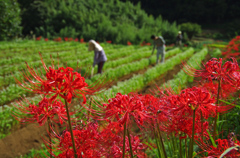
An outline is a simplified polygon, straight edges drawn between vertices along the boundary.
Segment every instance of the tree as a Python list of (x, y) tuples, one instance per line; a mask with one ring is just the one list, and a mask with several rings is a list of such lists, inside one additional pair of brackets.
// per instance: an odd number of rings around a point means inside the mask
[(20, 26), (21, 21), (20, 14), (20, 10), (19, 5), (16, 0), (7, 0), (3, 1), (0, 1), (0, 40), (6, 40), (10, 39), (15, 36), (20, 34), (22, 29)]
[(195, 23), (191, 23), (190, 22), (186, 23), (182, 23), (179, 27), (181, 31), (186, 33), (190, 41), (192, 38), (192, 37), (200, 33), (201, 33), (201, 26)]

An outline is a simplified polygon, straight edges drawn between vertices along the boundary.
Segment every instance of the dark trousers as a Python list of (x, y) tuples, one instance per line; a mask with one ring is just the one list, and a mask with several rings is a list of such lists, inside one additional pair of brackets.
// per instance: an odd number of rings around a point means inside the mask
[(98, 65), (98, 73), (102, 74), (100, 73), (102, 73), (102, 69), (105, 62), (106, 61), (101, 61), (103, 62), (99, 62)]

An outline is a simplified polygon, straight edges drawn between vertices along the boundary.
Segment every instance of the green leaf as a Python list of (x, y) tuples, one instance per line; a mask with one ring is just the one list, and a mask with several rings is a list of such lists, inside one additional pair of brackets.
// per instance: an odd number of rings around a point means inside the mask
[(213, 146), (216, 147), (217, 147), (217, 146), (213, 138), (208, 130), (207, 131), (208, 133)]
[(239, 148), (239, 146), (235, 146), (231, 147), (227, 149), (221, 154), (219, 158), (222, 158), (232, 150), (236, 148)]
[(236, 105), (232, 103), (230, 103), (226, 101), (219, 99), (220, 101), (225, 103), (229, 105), (236, 106), (234, 107), (240, 108), (240, 105)]
[(154, 152), (157, 156), (159, 158), (159, 156), (157, 152), (151, 145), (146, 142), (143, 143), (147, 145), (154, 151)]

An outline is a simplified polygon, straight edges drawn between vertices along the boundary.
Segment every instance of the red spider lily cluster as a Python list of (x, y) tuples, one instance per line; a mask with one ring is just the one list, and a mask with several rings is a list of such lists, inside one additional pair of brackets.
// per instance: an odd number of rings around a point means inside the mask
[(231, 40), (226, 47), (226, 50), (222, 52), (222, 54), (224, 57), (224, 59), (229, 59), (227, 58), (233, 57), (237, 59), (240, 59), (240, 49), (239, 51), (240, 43), (240, 36), (237, 36)]
[(47, 38), (45, 38), (44, 41), (46, 41), (46, 42), (50, 40)]
[[(63, 124), (67, 119), (67, 115), (66, 110), (64, 106), (65, 106), (61, 101), (57, 99), (53, 101), (51, 101), (47, 98), (43, 98), (37, 105), (32, 104), (29, 100), (26, 99), (23, 101), (19, 101), (17, 106), (16, 106), (20, 111), (22, 113), (26, 114), (26, 116), (22, 118), (19, 116), (22, 116), (18, 113), (15, 113), (15, 118), (19, 119), (19, 121), (25, 122), (36, 123), (36, 122), (41, 126), (46, 123), (47, 119), (49, 118), (55, 122), (58, 123)], [(54, 116), (58, 116), (58, 120), (55, 119)], [(25, 101), (27, 105), (24, 104), (24, 101)]]
[(53, 41), (60, 42), (62, 41), (62, 38), (60, 37), (53, 39)]
[(81, 38), (80, 41), (80, 43), (85, 43), (83, 38)]
[(144, 46), (150, 46), (151, 44), (152, 43), (147, 43), (144, 41), (139, 45)]
[[(223, 157), (230, 158), (236, 158), (240, 157), (240, 153), (239, 146), (240, 148), (240, 143), (236, 138), (235, 134), (231, 132), (229, 134), (227, 139), (217, 139), (213, 144), (209, 139), (209, 138), (203, 141), (196, 141), (198, 145), (203, 151), (198, 154), (202, 156), (200, 157), (215, 158)], [(225, 151), (225, 155), (224, 153)], [(227, 151), (229, 152), (226, 152)]]
[(43, 36), (38, 36), (40, 37), (36, 37), (36, 41), (40, 41), (42, 37)]
[(111, 41), (105, 41), (110, 44), (113, 42)]
[(169, 45), (167, 46), (169, 47), (174, 47), (176, 45), (173, 43)]
[(64, 37), (64, 41), (69, 41), (69, 42), (73, 41), (73, 38)]
[[(16, 118), (23, 122), (34, 122), (42, 125), (47, 122), (49, 126), (49, 141), (44, 141), (51, 156), (62, 158), (91, 158), (114, 157), (112, 158), (136, 157), (143, 158), (148, 157), (147, 151), (152, 150), (145, 144), (153, 144), (152, 142), (144, 143), (150, 138), (155, 140), (156, 144), (150, 146), (159, 156), (167, 158), (174, 151), (167, 151), (179, 146), (178, 153), (180, 157), (193, 158), (193, 146), (195, 142), (202, 150), (197, 154), (212, 158), (219, 157), (226, 149), (237, 146), (225, 155), (227, 157), (239, 157), (239, 141), (231, 136), (227, 139), (216, 138), (215, 127), (218, 123), (214, 120), (235, 107), (231, 105), (224, 105), (219, 102), (219, 99), (226, 99), (232, 94), (240, 89), (240, 69), (237, 61), (233, 58), (223, 63), (222, 59), (217, 59), (213, 58), (206, 63), (200, 70), (196, 70), (189, 65), (185, 65), (185, 72), (195, 77), (201, 77), (200, 85), (184, 89), (178, 94), (174, 93), (171, 89), (159, 89), (151, 94), (146, 95), (135, 93), (124, 94), (118, 93), (112, 98), (108, 98), (107, 102), (102, 98), (89, 99), (88, 96), (92, 96), (109, 85), (101, 80), (91, 86), (87, 84), (84, 77), (69, 67), (63, 67), (55, 68), (53, 64), (48, 68), (42, 60), (44, 71), (40, 74), (27, 64), (26, 72), (23, 73), (25, 80), (21, 82), (17, 80), (18, 84), (25, 89), (43, 96), (41, 101), (37, 104), (32, 104), (29, 100), (19, 101), (16, 107), (20, 110), (14, 114)], [(69, 112), (68, 104), (73, 104), (73, 98), (81, 99), (81, 111), (84, 117), (74, 119), (69, 117), (77, 112)], [(63, 132), (55, 132), (52, 123), (59, 123), (67, 126)], [(179, 145), (170, 146), (166, 149), (166, 141), (178, 139)], [(213, 145), (209, 143), (209, 132), (217, 145)], [(61, 152), (57, 156), (53, 152)], [(60, 101), (64, 100), (65, 104)], [(185, 146), (182, 141), (185, 141)]]
[(128, 41), (127, 44), (128, 45), (132, 45), (132, 43)]

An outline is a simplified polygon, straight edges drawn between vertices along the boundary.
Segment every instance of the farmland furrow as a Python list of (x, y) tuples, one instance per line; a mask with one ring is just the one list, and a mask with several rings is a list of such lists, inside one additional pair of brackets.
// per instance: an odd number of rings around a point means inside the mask
[[(138, 92), (144, 94), (148, 94), (152, 91), (157, 90), (156, 85), (162, 88), (169, 87), (175, 91), (176, 92), (181, 89), (192, 86), (192, 84), (190, 85), (189, 83), (193, 83), (193, 77), (185, 73), (182, 68), (183, 67), (181, 63), (180, 65), (173, 70), (167, 72), (166, 76), (165, 77), (167, 78), (163, 78), (159, 80), (155, 80), (155, 82), (151, 83), (143, 88), (143, 89)], [(210, 59), (210, 55), (208, 54), (208, 50), (205, 48), (200, 51), (194, 54), (187, 62), (188, 65), (190, 65), (196, 69), (199, 69), (199, 66), (202, 61), (207, 61)], [(177, 70), (180, 72), (174, 74), (175, 69), (177, 72)]]
[[(104, 78), (107, 80), (111, 79), (116, 81), (111, 85), (115, 85), (118, 81), (121, 81), (129, 79), (136, 74), (141, 74), (145, 73), (146, 70), (152, 67), (152, 65), (155, 65), (156, 56), (152, 56), (149, 58), (145, 58), (138, 61), (122, 65), (118, 67), (110, 69), (103, 74), (103, 76), (107, 76)], [(170, 58), (176, 55), (177, 54), (181, 53), (181, 50), (177, 48), (176, 49), (169, 51), (166, 54), (166, 59)], [(91, 83), (96, 81), (99, 79), (100, 75), (95, 75), (91, 80), (91, 81), (86, 80), (87, 83), (88, 81), (91, 85)]]
[(173, 69), (174, 66), (180, 64), (182, 60), (183, 60), (190, 57), (194, 52), (193, 48), (192, 50), (184, 51), (186, 52), (177, 55), (165, 61), (165, 63), (161, 64), (158, 65), (149, 69), (143, 74), (137, 75), (126, 81), (122, 82), (118, 82), (117, 86), (112, 86), (114, 87), (110, 88), (97, 96), (98, 97), (102, 97), (103, 99), (105, 95), (106, 96), (108, 97), (113, 95), (111, 94), (116, 94), (117, 92), (124, 93), (128, 93), (134, 91), (140, 90), (141, 89), (147, 84), (161, 75), (172, 69)]

